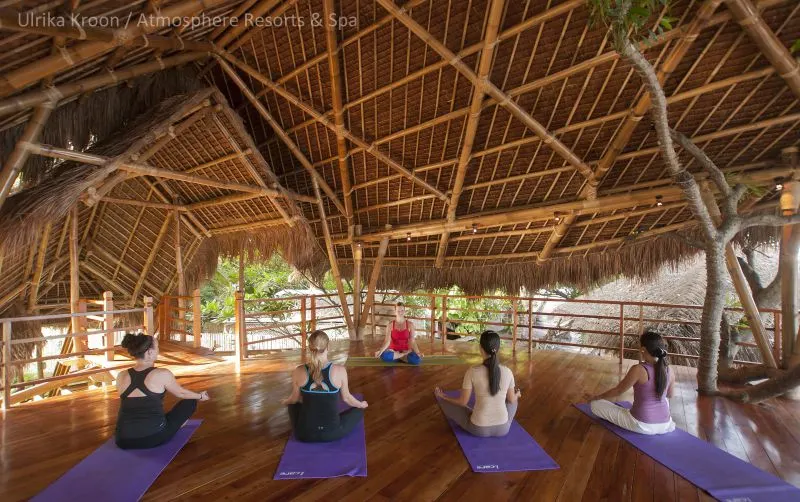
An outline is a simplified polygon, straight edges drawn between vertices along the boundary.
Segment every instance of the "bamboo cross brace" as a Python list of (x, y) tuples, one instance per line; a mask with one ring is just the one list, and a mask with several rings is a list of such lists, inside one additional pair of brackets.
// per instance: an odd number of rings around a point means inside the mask
[(24, 130), (22, 135), (17, 142), (14, 149), (10, 154), (6, 161), (6, 165), (0, 170), (0, 208), (8, 196), (18, 174), (29, 157), (30, 153), (28, 145), (37, 141), (55, 105), (53, 102), (45, 102), (36, 108)]
[(141, 291), (143, 285), (167, 234), (167, 232), (170, 226), (170, 219), (169, 215), (165, 215), (165, 217), (158, 235), (157, 235), (147, 259), (141, 271), (131, 296), (131, 306), (134, 306)]
[(339, 200), (337, 195), (316, 170), (305, 155), (261, 103), (238, 75), (225, 61), (218, 57), (217, 60), (224, 72), (229, 76), (245, 95), (274, 131), (282, 140), (298, 160), (312, 178), (322, 189), (335, 205), (341, 214), (346, 215), (346, 210)]
[[(217, 53), (220, 65), (223, 65), (223, 58), (236, 66), (311, 116), (321, 124), (335, 133), (340, 134), (378, 159), (416, 184), (435, 195), (441, 200), (447, 202), (449, 198), (443, 193), (417, 176), (414, 172), (409, 170), (380, 151), (376, 142), (369, 144), (363, 139), (355, 135), (349, 130), (343, 126), (339, 127), (324, 115), (281, 86), (273, 82), (256, 69), (237, 59), (223, 50), (218, 50)], [(258, 101), (253, 94), (253, 100)]]
[(45, 226), (40, 242), (37, 254), (37, 259), (33, 277), (31, 281), (31, 286), (28, 309), (32, 311), (38, 300), (38, 294), (41, 282), (46, 257), (52, 229), (52, 223), (48, 222)]

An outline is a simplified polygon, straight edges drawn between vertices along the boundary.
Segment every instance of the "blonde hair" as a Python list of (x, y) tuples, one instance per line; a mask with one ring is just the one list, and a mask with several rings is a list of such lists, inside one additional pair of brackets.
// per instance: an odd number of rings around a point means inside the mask
[(318, 356), (327, 350), (329, 343), (329, 337), (323, 330), (316, 330), (308, 337), (308, 347), (310, 351), (310, 359), (309, 363), (311, 376), (312, 380), (318, 385), (321, 385), (322, 381), (322, 366)]

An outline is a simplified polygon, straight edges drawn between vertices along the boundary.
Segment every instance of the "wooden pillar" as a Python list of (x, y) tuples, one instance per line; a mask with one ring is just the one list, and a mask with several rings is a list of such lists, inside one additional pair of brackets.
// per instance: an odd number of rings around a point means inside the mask
[(246, 290), (245, 271), (246, 264), (245, 249), (243, 245), (239, 255), (238, 266), (238, 290), (244, 294)]
[(371, 327), (371, 334), (373, 338), (376, 336), (376, 316), (375, 312), (374, 303), (370, 309)]
[(316, 305), (316, 296), (311, 296), (310, 301), (310, 331), (313, 333), (317, 328)]
[(198, 348), (202, 346), (202, 324), (201, 301), (201, 296), (200, 289), (195, 289), (193, 292), (193, 347)]
[(363, 256), (361, 243), (357, 243), (353, 246), (354, 266), (353, 289), (353, 314), (355, 326), (355, 338), (359, 340), (363, 339), (363, 331), (364, 323), (360, 320), (365, 319), (365, 312), (361, 312), (361, 288), (362, 290), (361, 278), (362, 258)]
[(528, 353), (531, 354), (533, 346), (533, 337), (535, 324), (534, 320), (533, 301), (534, 300), (530, 299), (528, 301)]
[[(176, 210), (172, 212), (175, 224), (174, 233), (175, 260), (176, 264), (177, 290), (177, 294), (179, 298), (177, 302), (178, 312), (177, 318), (181, 319), (185, 319), (185, 313), (186, 303), (184, 299), (186, 295), (181, 238), (181, 223), (180, 212)], [(180, 325), (180, 342), (186, 342), (186, 325)], [(176, 200), (176, 204), (180, 203)]]
[(43, 234), (40, 240), (39, 245), (34, 272), (31, 282), (31, 286), (28, 306), (28, 310), (33, 312), (38, 302), (38, 294), (43, 272), (46, 255), (53, 223), (48, 222), (45, 227)]
[[(787, 369), (800, 362), (800, 348), (796, 339), (798, 328), (797, 312), (800, 305), (798, 298), (798, 252), (800, 252), (800, 229), (791, 225), (785, 225), (782, 229), (782, 236), (779, 261), (779, 271), (781, 279), (781, 334), (783, 349), (783, 366)], [(779, 201), (783, 216), (790, 216), (796, 214), (800, 200), (800, 182), (794, 181), (784, 183)], [(792, 164), (797, 165), (797, 148), (784, 150), (784, 159)]]
[(512, 353), (516, 352), (517, 335), (518, 313), (517, 309), (518, 305), (518, 301), (519, 300), (515, 299), (511, 301), (513, 310), (512, 317)]
[(431, 298), (430, 309), (430, 339), (432, 345), (434, 343), (436, 327), (436, 296), (432, 294)]
[(442, 304), (441, 323), (442, 327), (441, 338), (442, 352), (444, 353), (445, 346), (447, 337), (447, 295), (443, 295), (442, 300)]
[(240, 290), (235, 293), (235, 325), (236, 347), (236, 355), (238, 361), (244, 361), (246, 357), (246, 324), (244, 316), (243, 294)]
[(387, 236), (381, 240), (376, 260), (374, 263), (369, 282), (367, 286), (367, 294), (361, 315), (360, 324), (363, 325), (366, 323), (366, 316), (368, 312), (373, 311), (378, 279), (383, 265), (384, 259), (388, 246), (389, 238)]
[(302, 297), (300, 300), (300, 311), (301, 317), (300, 330), (301, 348), (302, 352), (306, 350), (307, 343), (306, 318), (306, 298)]
[(114, 315), (110, 312), (114, 311), (113, 293), (107, 290), (103, 295), (104, 303), (103, 308), (106, 313), (104, 316), (104, 322), (106, 357), (106, 361), (114, 361), (115, 352), (114, 354)]
[(776, 361), (780, 361), (781, 367), (783, 367), (782, 337), (782, 328), (781, 313), (776, 311), (773, 315), (774, 322), (773, 325), (773, 354)]
[(625, 305), (624, 303), (620, 303), (619, 320), (620, 351), (619, 356), (619, 361), (620, 367), (623, 363), (625, 343), (624, 329), (625, 329), (624, 309)]
[[(71, 209), (69, 245), (70, 283), (70, 310), (73, 315), (79, 312), (80, 289), (79, 280), (79, 251), (78, 247), (79, 231), (78, 227), (79, 223), (79, 209), (77, 205)], [(81, 331), (81, 317), (72, 317), (71, 322), (73, 341), (73, 350), (76, 352), (84, 352), (86, 349), (82, 339), (78, 336)]]
[[(45, 361), (37, 361), (37, 378), (40, 379), (44, 378), (45, 368)], [(43, 342), (38, 342), (36, 345), (36, 357), (40, 359), (44, 356), (43, 349)]]
[[(79, 337), (75, 340), (79, 340), (80, 344), (83, 348), (83, 350), (89, 350), (89, 336), (85, 334), (88, 330), (88, 319), (86, 315), (83, 315), (77, 318), (79, 329), (78, 328)], [(78, 312), (85, 314), (88, 312), (88, 307), (86, 299), (80, 299), (78, 303)]]
[(150, 336), (154, 336), (155, 332), (154, 318), (153, 307), (153, 298), (148, 296), (143, 299), (144, 309), (143, 322), (145, 333)]
[(2, 381), (3, 389), (3, 396), (2, 405), (0, 409), (5, 410), (10, 407), (10, 396), (11, 392), (10, 385), (11, 385), (10, 378), (11, 368), (10, 364), (11, 360), (11, 349), (12, 329), (10, 321), (4, 321), (2, 325), (3, 347)]

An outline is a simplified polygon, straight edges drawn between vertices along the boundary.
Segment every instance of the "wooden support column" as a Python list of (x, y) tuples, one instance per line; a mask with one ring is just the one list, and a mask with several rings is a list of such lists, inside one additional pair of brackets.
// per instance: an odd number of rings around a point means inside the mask
[(518, 300), (514, 299), (511, 303), (512, 303), (512, 310), (513, 308), (512, 317), (512, 353), (516, 353), (517, 336), (518, 314)]
[(625, 325), (624, 310), (625, 304), (620, 302), (619, 307), (619, 335), (620, 339), (619, 360), (619, 365), (622, 366), (623, 364), (625, 344)]
[(2, 337), (3, 363), (0, 369), (2, 369), (2, 373), (3, 399), (0, 408), (0, 410), (4, 411), (10, 408), (10, 401), (11, 391), (10, 387), (11, 383), (10, 378), (11, 367), (10, 363), (11, 359), (12, 324), (9, 320), (2, 323)]
[(436, 295), (431, 295), (431, 301), (429, 309), (430, 311), (430, 340), (432, 346), (435, 340), (436, 322)]
[(364, 325), (360, 322), (363, 315), (361, 311), (361, 292), (362, 286), (361, 282), (362, 262), (362, 250), (361, 243), (356, 243), (353, 247), (354, 258), (353, 297), (353, 315), (355, 334), (355, 339), (359, 340), (363, 339), (363, 331)]
[(307, 335), (308, 337), (306, 322), (306, 297), (302, 297), (300, 301), (301, 324), (300, 325), (300, 335), (301, 351), (305, 352), (307, 343)]
[(35, 109), (20, 138), (17, 142), (14, 149), (9, 156), (5, 164), (0, 171), (0, 208), (8, 196), (17, 178), (20, 171), (30, 155), (29, 145), (37, 142), (41, 134), (42, 130), (50, 115), (55, 105), (52, 101), (48, 101), (41, 104)]
[[(783, 350), (782, 366), (787, 369), (800, 362), (800, 341), (796, 340), (798, 329), (798, 321), (797, 312), (800, 307), (800, 300), (798, 296), (798, 252), (800, 252), (800, 227), (787, 225), (782, 228), (782, 236), (779, 261), (779, 272), (781, 279), (781, 334)], [(781, 211), (784, 216), (790, 216), (796, 214), (800, 201), (800, 182), (792, 180), (783, 184), (780, 197), (780, 203)], [(793, 167), (798, 167), (798, 148), (788, 148), (783, 151), (784, 161)], [(778, 334), (776, 330), (776, 339)]]
[(533, 300), (529, 298), (528, 303), (528, 353), (531, 354), (533, 346), (533, 337), (535, 325), (533, 306)]
[(726, 5), (742, 28), (759, 48), (764, 56), (776, 69), (778, 74), (784, 79), (796, 98), (800, 98), (800, 63), (792, 56), (787, 48), (766, 23), (756, 7), (750, 0), (726, 0)]
[(345, 208), (339, 200), (337, 195), (316, 170), (313, 165), (289, 136), (260, 102), (235, 71), (222, 59), (218, 58), (219, 65), (225, 72), (230, 77), (260, 114), (268, 123), (275, 133), (286, 145), (312, 178), (332, 201), (342, 215), (346, 215), (347, 213)]
[(346, 326), (352, 340), (356, 335), (347, 300), (333, 244), (328, 226), (327, 218), (319, 187), (317, 183), (316, 179), (312, 179), (315, 196), (317, 197), (317, 207), (320, 214), (321, 225), (323, 230), (324, 239), (332, 274), (335, 282)]
[[(752, 294), (752, 290), (747, 282), (731, 243), (728, 243), (725, 248), (725, 259), (727, 268), (733, 284), (744, 310), (765, 365), (772, 368), (777, 368), (776, 363), (772, 356), (772, 352), (763, 322)], [(719, 225), (723, 220), (709, 183), (705, 181), (700, 184), (702, 198), (715, 224)]]
[(442, 352), (444, 355), (446, 346), (447, 334), (447, 320), (448, 316), (447, 305), (447, 296), (446, 294), (442, 296), (441, 328), (442, 326), (441, 335), (441, 344)]
[[(179, 297), (177, 304), (179, 309), (178, 317), (184, 319), (184, 310), (186, 307), (186, 303), (183, 297), (186, 296), (183, 257), (181, 242), (181, 220), (179, 211), (173, 211), (172, 215), (175, 224), (174, 231), (174, 240), (177, 286), (177, 294)], [(185, 326), (181, 326), (180, 341), (186, 342)]]
[(153, 308), (153, 297), (146, 296), (143, 300), (144, 310), (143, 317), (144, 333), (150, 336), (155, 336), (155, 324)]
[(163, 243), (170, 225), (170, 218), (165, 218), (161, 228), (151, 249), (147, 260), (140, 273), (139, 278), (132, 293), (131, 305), (135, 305), (136, 301), (152, 265)]
[[(78, 245), (79, 225), (79, 210), (77, 205), (71, 210), (69, 244), (70, 287), (70, 310), (73, 315), (79, 312), (80, 291), (79, 264), (79, 249)], [(71, 322), (73, 341), (73, 347), (75, 352), (84, 352), (86, 349), (83, 339), (79, 335), (81, 331), (81, 317), (72, 317)]]
[(199, 349), (202, 345), (202, 322), (201, 299), (201, 294), (200, 289), (195, 289), (193, 292), (193, 305), (192, 309), (193, 315), (193, 346)]
[[(484, 95), (484, 83), (488, 78), (491, 68), (500, 24), (506, 0), (492, 0), (490, 5), (486, 23), (485, 38), (479, 62), (478, 73), (479, 80), (474, 86), (467, 120), (462, 148), (458, 161), (454, 184), (448, 206), (447, 219), (450, 223), (454, 221), (459, 200), (463, 187), (467, 167), (471, 159), (474, 141), (480, 117)], [(438, 247), (435, 265), (438, 269), (443, 266), (449, 241), (450, 232), (443, 232)]]
[(245, 273), (246, 261), (246, 251), (243, 245), (240, 251), (238, 263), (238, 291), (245, 295), (246, 289)]
[(313, 333), (317, 328), (316, 304), (316, 296), (311, 296), (310, 301), (310, 331)]
[(105, 334), (106, 361), (114, 361), (115, 352), (114, 351), (115, 342), (114, 337), (114, 315), (110, 313), (114, 310), (113, 292), (107, 291), (103, 295), (103, 308), (106, 313), (104, 316), (103, 327)]
[(28, 305), (28, 310), (33, 312), (38, 302), (38, 294), (44, 269), (44, 265), (52, 228), (52, 223), (48, 222), (45, 226), (43, 233), (40, 240), (37, 255), (35, 268), (31, 282), (31, 286)]
[(375, 295), (377, 284), (383, 264), (384, 258), (388, 248), (389, 238), (385, 237), (381, 241), (376, 261), (374, 263), (367, 289), (367, 296), (366, 296), (359, 324), (363, 326), (366, 322), (366, 317), (369, 312), (374, 309)]
[(236, 351), (237, 361), (244, 361), (247, 356), (247, 339), (246, 320), (244, 316), (244, 296), (243, 292), (237, 291), (235, 294), (235, 327)]

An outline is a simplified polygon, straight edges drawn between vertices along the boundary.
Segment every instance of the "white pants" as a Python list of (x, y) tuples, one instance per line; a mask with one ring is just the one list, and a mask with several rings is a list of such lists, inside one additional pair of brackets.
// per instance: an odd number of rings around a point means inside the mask
[(617, 405), (607, 400), (597, 400), (590, 403), (591, 411), (597, 416), (627, 430), (638, 433), (648, 435), (657, 435), (672, 432), (675, 428), (675, 424), (670, 417), (669, 422), (657, 424), (650, 424), (639, 421), (632, 416), (630, 410)]

